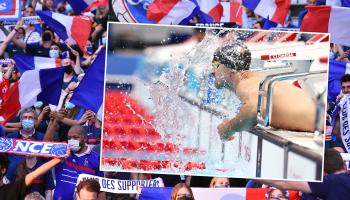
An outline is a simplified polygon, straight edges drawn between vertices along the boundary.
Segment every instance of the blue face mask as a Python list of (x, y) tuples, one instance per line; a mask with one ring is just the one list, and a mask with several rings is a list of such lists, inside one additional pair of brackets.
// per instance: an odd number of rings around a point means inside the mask
[(23, 119), (22, 122), (22, 126), (23, 130), (28, 131), (32, 131), (34, 128), (34, 120), (28, 119)]
[(92, 47), (88, 47), (87, 46), (86, 51), (89, 55), (92, 55), (93, 53), (93, 48)]
[(43, 106), (43, 102), (42, 101), (38, 101), (34, 103), (34, 107), (37, 108), (41, 108)]
[(74, 108), (75, 106), (76, 105), (70, 102), (65, 102), (65, 108), (68, 110), (70, 110)]
[(57, 50), (50, 50), (49, 53), (50, 57), (53, 58), (58, 58), (59, 56), (59, 51)]
[(69, 5), (71, 4), (66, 4), (65, 9), (67, 13), (72, 12), (73, 12), (73, 10), (71, 6)]
[(102, 44), (105, 45), (106, 45), (106, 41), (107, 39), (108, 38), (104, 37), (102, 39)]
[(336, 54), (335, 53), (331, 51), (329, 54), (329, 59), (332, 60), (336, 59)]

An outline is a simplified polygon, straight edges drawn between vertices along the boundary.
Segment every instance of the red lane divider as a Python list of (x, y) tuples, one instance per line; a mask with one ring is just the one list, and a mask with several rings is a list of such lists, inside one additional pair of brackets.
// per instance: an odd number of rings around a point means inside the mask
[(140, 160), (124, 158), (116, 158), (104, 157), (101, 162), (105, 165), (110, 165), (114, 166), (116, 165), (120, 166), (124, 169), (133, 169), (154, 170), (160, 170), (164, 168), (179, 168), (180, 166), (184, 167), (185, 171), (188, 171), (198, 169), (205, 169), (206, 167), (205, 162), (183, 162), (179, 161), (161, 160)]

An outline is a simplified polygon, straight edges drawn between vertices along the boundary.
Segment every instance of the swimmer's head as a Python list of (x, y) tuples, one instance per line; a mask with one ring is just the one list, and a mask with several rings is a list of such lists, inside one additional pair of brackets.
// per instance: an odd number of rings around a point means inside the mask
[(213, 63), (223, 64), (226, 67), (233, 70), (238, 71), (249, 70), (251, 61), (251, 53), (247, 46), (244, 43), (236, 41), (236, 42), (220, 47), (215, 51), (213, 59)]
[(212, 63), (212, 74), (215, 78), (215, 84), (216, 88), (221, 88), (225, 87), (228, 88), (232, 87), (231, 82), (231, 74), (242, 71), (249, 70), (251, 59), (251, 54), (247, 46), (240, 42), (235, 42), (228, 45), (219, 48), (215, 51), (214, 56)]

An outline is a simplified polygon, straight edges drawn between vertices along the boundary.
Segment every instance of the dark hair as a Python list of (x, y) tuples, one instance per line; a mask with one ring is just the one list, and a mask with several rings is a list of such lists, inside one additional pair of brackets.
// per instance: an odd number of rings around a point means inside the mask
[(0, 169), (5, 169), (3, 168), (7, 169), (9, 164), (9, 161), (7, 157), (7, 154), (1, 153), (0, 156)]
[(258, 21), (257, 21), (253, 24), (260, 24), (260, 27), (263, 28), (264, 26), (264, 22), (260, 20)]
[(324, 171), (328, 174), (333, 174), (344, 169), (344, 163), (342, 158), (340, 154), (337, 150), (333, 149), (327, 149), (326, 151), (325, 149), (324, 162)]
[(213, 61), (217, 61), (220, 63), (225, 65), (225, 67), (238, 71), (249, 70), (251, 61), (251, 53), (247, 46), (243, 43), (238, 41), (231, 43), (222, 47), (220, 47), (215, 51)]
[(93, 179), (87, 179), (82, 181), (78, 184), (77, 188), (77, 192), (76, 192), (78, 195), (78, 197), (80, 192), (83, 188), (84, 189), (90, 192), (96, 192), (98, 194), (100, 191), (100, 186), (99, 182)]
[(350, 82), (350, 74), (346, 74), (342, 76), (340, 80), (341, 83), (348, 82)]

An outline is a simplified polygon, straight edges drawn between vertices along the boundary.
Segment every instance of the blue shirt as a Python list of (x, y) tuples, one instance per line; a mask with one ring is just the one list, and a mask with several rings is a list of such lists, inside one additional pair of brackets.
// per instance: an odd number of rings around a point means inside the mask
[(53, 199), (56, 200), (62, 199), (63, 200), (73, 200), (73, 197), (77, 179), (80, 174), (88, 174), (103, 177), (104, 175), (99, 169), (99, 154), (92, 150), (93, 146), (89, 145), (86, 152), (78, 155), (73, 153), (62, 163), (56, 166), (55, 168), (56, 186)]
[[(10, 162), (6, 174), (6, 176), (11, 182), (15, 180), (16, 176), (15, 178), (17, 168), (22, 161), (24, 157), (23, 155), (12, 154), (8, 154), (8, 158)], [(16, 131), (18, 132), (13, 132), (8, 134), (7, 137), (10, 138), (23, 139), (21, 133), (20, 135), (20, 131)], [(41, 141), (44, 139), (44, 134), (36, 131), (34, 135), (32, 136), (32, 140), (36, 140)]]
[[(31, 186), (31, 193), (34, 192), (38, 192), (43, 196), (45, 197), (45, 190), (52, 190), (56, 187), (55, 186), (52, 173), (51, 170), (44, 174), (45, 175), (40, 176), (34, 180)], [(30, 172), (34, 171), (46, 162), (43, 161), (43, 158), (38, 157), (36, 163), (32, 169), (28, 169), (30, 170)]]
[(350, 196), (350, 173), (342, 173), (340, 174), (335, 174), (324, 176), (323, 181), (324, 182), (310, 182), (308, 183), (310, 188), (313, 195), (327, 200), (348, 200)]

